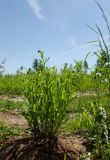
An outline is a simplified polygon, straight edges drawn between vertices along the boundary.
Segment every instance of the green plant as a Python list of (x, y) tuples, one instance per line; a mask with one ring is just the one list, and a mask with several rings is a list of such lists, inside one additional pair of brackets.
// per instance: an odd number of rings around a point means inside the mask
[(102, 156), (103, 158), (103, 150), (107, 148), (106, 147), (108, 143), (108, 129), (106, 123), (106, 112), (104, 108), (100, 107), (99, 108), (96, 113), (95, 119), (92, 131), (92, 137), (93, 137), (92, 139), (94, 143), (95, 148), (93, 152), (94, 156), (94, 157), (98, 157)]
[(10, 110), (16, 109), (20, 111), (21, 112), (25, 111), (26, 106), (25, 102), (20, 102), (22, 101), (18, 102), (19, 101), (15, 102), (11, 101), (13, 100), (4, 99), (0, 99), (0, 112), (8, 112)]
[(51, 69), (45, 68), (42, 70), (40, 70), (34, 74), (29, 76), (26, 82), (25, 96), (27, 97), (28, 101), (28, 109), (26, 115), (25, 113), (25, 117), (27, 120), (31, 130), (34, 136), (37, 135), (55, 135), (57, 132), (65, 116), (65, 110), (68, 104), (72, 89), (70, 86), (71, 85), (71, 81), (69, 73), (66, 71), (65, 71), (61, 73), (57, 73), (56, 69), (54, 68), (49, 68)]
[(45, 66), (49, 59), (50, 58), (46, 58), (44, 55), (44, 52), (40, 50), (38, 50), (38, 53), (40, 57), (40, 59), (34, 59), (33, 66), (32, 66), (35, 71), (37, 71), (45, 69), (46, 66)]
[[(106, 155), (106, 151), (108, 150), (109, 138), (108, 127), (109, 125), (108, 121), (110, 121), (109, 115), (110, 111), (109, 109), (110, 103), (109, 99), (110, 95), (110, 67), (109, 65), (110, 61), (109, 48), (100, 29), (98, 25), (96, 25), (97, 30), (96, 30), (91, 27), (88, 28), (90, 28), (98, 35), (98, 39), (97, 41), (100, 48), (100, 50), (94, 53), (98, 58), (94, 72), (94, 79), (93, 81), (95, 85), (94, 84), (94, 88), (96, 88), (96, 102), (94, 103), (92, 103), (93, 112), (91, 114), (92, 118), (91, 135), (94, 145), (93, 155), (93, 159), (101, 159), (105, 160), (107, 158)], [(97, 4), (100, 10), (101, 10), (102, 16), (104, 18), (107, 28), (109, 35), (109, 39), (110, 37), (110, 30), (108, 22), (104, 12), (102, 8), (98, 2), (96, 1)]]
[[(96, 25), (96, 29), (98, 30), (96, 30), (89, 26), (89, 28), (91, 28), (98, 36), (98, 40), (94, 42), (98, 42), (98, 45), (100, 49), (99, 51), (93, 53), (98, 57), (98, 59), (96, 65), (96, 72), (100, 73), (98, 72), (100, 72), (106, 80), (107, 82), (108, 80), (107, 91), (108, 96), (110, 96), (110, 61), (109, 46), (107, 44), (102, 32), (98, 25)], [(97, 4), (102, 14), (102, 16), (104, 19), (107, 29), (109, 35), (108, 36), (110, 40), (110, 29), (108, 21), (104, 12), (102, 8), (98, 2), (96, 1)], [(102, 80), (104, 80), (103, 78)]]
[(23, 132), (23, 129), (21, 129), (17, 126), (16, 125), (12, 127), (10, 127), (5, 123), (7, 122), (1, 121), (0, 122), (0, 140), (5, 140), (11, 138), (13, 136), (18, 135)]
[(23, 95), (23, 85), (26, 78), (27, 77), (23, 74), (20, 74), (16, 75), (5, 75), (1, 77), (0, 78), (0, 95)]

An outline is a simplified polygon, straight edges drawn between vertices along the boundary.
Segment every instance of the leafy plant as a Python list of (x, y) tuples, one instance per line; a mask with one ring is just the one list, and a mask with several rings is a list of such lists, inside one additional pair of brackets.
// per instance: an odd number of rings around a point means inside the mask
[(46, 66), (45, 66), (49, 59), (50, 58), (46, 58), (44, 55), (44, 52), (40, 50), (38, 50), (38, 53), (40, 57), (40, 59), (34, 59), (33, 66), (32, 66), (35, 71), (37, 71), (45, 69)]
[(26, 78), (24, 74), (20, 74), (18, 75), (5, 75), (1, 77), (0, 78), (0, 95), (23, 95), (23, 85)]
[(25, 117), (27, 120), (33, 135), (35, 136), (40, 134), (41, 135), (55, 135), (57, 132), (65, 116), (65, 110), (69, 102), (69, 100), (71, 93), (72, 90), (70, 86), (71, 85), (71, 81), (69, 73), (65, 71), (61, 73), (57, 73), (56, 69), (54, 68), (49, 68), (51, 69), (45, 68), (42, 70), (40, 70), (36, 73), (32, 75), (29, 75), (29, 76), (26, 82), (25, 95), (27, 97), (28, 103), (28, 109), (26, 115), (25, 113)]
[(22, 112), (25, 111), (26, 105), (24, 102), (13, 102), (12, 100), (0, 99), (0, 112), (8, 112), (10, 110), (16, 109)]
[(18, 135), (23, 132), (23, 129), (21, 129), (17, 126), (16, 125), (12, 127), (10, 127), (5, 123), (7, 122), (1, 121), (0, 122), (0, 140), (5, 140), (13, 136)]
[(106, 123), (106, 112), (104, 108), (100, 107), (99, 107), (96, 112), (94, 122), (91, 136), (93, 137), (93, 140), (95, 148), (93, 152), (95, 157), (99, 157), (102, 156), (103, 158), (103, 150), (107, 148), (106, 147), (108, 143), (108, 129)]

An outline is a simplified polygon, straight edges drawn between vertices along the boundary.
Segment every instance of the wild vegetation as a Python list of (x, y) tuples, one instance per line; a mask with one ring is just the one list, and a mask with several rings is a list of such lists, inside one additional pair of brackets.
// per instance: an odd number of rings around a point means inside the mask
[[(89, 26), (98, 36), (97, 42), (99, 46), (99, 51), (93, 53), (97, 56), (97, 61), (95, 67), (91, 72), (89, 69), (87, 61), (88, 54), (84, 60), (85, 61), (75, 61), (75, 65), (68, 65), (66, 62), (63, 67), (59, 70), (55, 67), (47, 67), (46, 64), (49, 59), (45, 57), (44, 53), (42, 51), (38, 51), (40, 59), (35, 59), (32, 67), (26, 73), (18, 71), (15, 75), (4, 75), (4, 61), (0, 66), (0, 113), (5, 114), (12, 113), (12, 110), (15, 115), (21, 115), (25, 118), (27, 122), (26, 127), (22, 128), (21, 126), (17, 125), (10, 125), (6, 119), (5, 123), (1, 118), (0, 121), (0, 156), (4, 159), (14, 159), (16, 156), (16, 159), (37, 159), (41, 160), (42, 159), (86, 159), (88, 158), (92, 160), (110, 160), (110, 59), (109, 48), (105, 40), (100, 28), (96, 24), (96, 30)], [(67, 135), (73, 137), (77, 135), (83, 138), (83, 144), (87, 150), (76, 156), (68, 150), (64, 149), (63, 152), (57, 152), (59, 145), (59, 137)], [(110, 39), (110, 30), (107, 19), (101, 6), (96, 2), (100, 9), (106, 24)], [(45, 150), (40, 148), (44, 144)], [(40, 152), (45, 155), (36, 154)], [(19, 139), (19, 135), (24, 139)], [(40, 151), (36, 151), (38, 147)]]

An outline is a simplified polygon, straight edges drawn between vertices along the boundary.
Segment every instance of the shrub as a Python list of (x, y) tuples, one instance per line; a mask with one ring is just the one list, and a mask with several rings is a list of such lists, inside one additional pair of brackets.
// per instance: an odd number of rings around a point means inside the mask
[(47, 135), (45, 136), (51, 135), (55, 135), (57, 132), (65, 116), (65, 110), (69, 102), (70, 94), (71, 96), (72, 87), (70, 86), (71, 82), (71, 80), (69, 77), (69, 72), (65, 72), (67, 71), (58, 74), (55, 68), (49, 69), (45, 68), (44, 70), (40, 70), (34, 74), (29, 75), (29, 76), (26, 81), (25, 86), (25, 96), (27, 97), (28, 101), (28, 107), (25, 117), (27, 120), (31, 130), (34, 136), (37, 135)]

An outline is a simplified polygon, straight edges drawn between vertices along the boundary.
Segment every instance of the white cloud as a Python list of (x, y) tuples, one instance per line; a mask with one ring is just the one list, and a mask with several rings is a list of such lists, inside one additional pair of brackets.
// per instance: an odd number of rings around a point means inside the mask
[(74, 54), (72, 53), (76, 54), (76, 52), (80, 51), (84, 52), (84, 54), (89, 52), (90, 51), (97, 51), (95, 48), (90, 46), (90, 44), (86, 44), (88, 43), (80, 45), (79, 46), (77, 45), (78, 46), (69, 50), (63, 51), (65, 52), (58, 53), (54, 56), (62, 56), (70, 54)]
[(38, 0), (26, 0), (26, 1), (32, 9), (36, 17), (37, 17), (42, 20), (43, 18), (44, 20), (44, 16), (41, 12), (41, 7), (38, 2)]
[(60, 29), (64, 34), (66, 38), (66, 41), (70, 43), (74, 49), (75, 48), (79, 46), (78, 45), (76, 41), (76, 38), (69, 33), (69, 27), (67, 23), (59, 23), (58, 26)]

